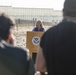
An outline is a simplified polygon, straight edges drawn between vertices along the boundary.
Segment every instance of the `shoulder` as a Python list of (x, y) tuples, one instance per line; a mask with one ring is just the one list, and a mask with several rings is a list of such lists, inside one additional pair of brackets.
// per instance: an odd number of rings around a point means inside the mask
[(43, 31), (46, 31), (44, 30), (46, 29), (42, 28)]
[[(58, 24), (52, 27), (45, 31), (47, 32), (43, 33), (47, 35), (49, 34), (53, 34), (58, 32), (59, 28), (65, 27), (67, 24), (67, 22), (65, 21), (63, 21)], [(64, 25), (65, 25), (65, 26), (64, 27)]]
[(37, 28), (36, 27), (32, 29), (34, 30), (31, 31), (36, 31)]
[(14, 58), (23, 58), (21, 59), (25, 58), (25, 59), (29, 58), (29, 54), (28, 56), (29, 52), (28, 53), (27, 49), (25, 49), (13, 46), (6, 43), (2, 43), (2, 45), (1, 49), (4, 50), (4, 54), (5, 52), (7, 56), (10, 56)]
[(45, 31), (46, 32), (42, 35), (44, 36), (48, 36), (55, 33), (55, 31), (57, 31), (58, 26), (53, 26), (55, 27), (52, 27)]
[(11, 46), (6, 45), (8, 46), (7, 47), (9, 50), (10, 48), (12, 52), (14, 52), (18, 54), (18, 52), (21, 56), (21, 54), (24, 55), (28, 53), (28, 51), (29, 50), (18, 47), (9, 45)]
[(59, 27), (61, 24), (60, 23), (57, 25), (52, 27), (45, 31), (42, 37), (41, 38), (41, 43), (43, 39), (43, 41), (47, 41), (48, 39), (48, 41), (52, 39), (52, 41), (55, 37), (56, 36), (57, 36), (59, 28)]

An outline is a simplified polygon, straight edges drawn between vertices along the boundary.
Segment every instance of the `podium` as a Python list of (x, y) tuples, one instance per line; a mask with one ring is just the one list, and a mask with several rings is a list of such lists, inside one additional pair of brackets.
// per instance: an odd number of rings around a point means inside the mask
[(43, 32), (33, 32), (27, 31), (26, 36), (26, 46), (29, 50), (31, 58), (33, 53), (37, 53), (38, 47), (39, 47), (40, 39), (43, 34)]

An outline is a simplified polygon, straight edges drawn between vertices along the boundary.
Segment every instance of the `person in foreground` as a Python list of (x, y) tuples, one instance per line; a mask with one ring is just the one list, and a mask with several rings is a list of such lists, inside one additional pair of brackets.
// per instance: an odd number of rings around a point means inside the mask
[(43, 72), (47, 71), (48, 73), (48, 75), (76, 75), (76, 0), (65, 0), (64, 4), (63, 13), (63, 18), (62, 22), (61, 22), (57, 25), (47, 30), (43, 35), (41, 39), (40, 45), (37, 56), (35, 66), (36, 70)]
[(34, 75), (34, 64), (32, 60), (29, 56), (27, 50), (25, 50), (21, 48), (16, 47), (7, 43), (8, 42), (10, 42), (11, 36), (11, 32), (12, 34), (11, 30), (14, 25), (14, 21), (8, 16), (2, 13), (0, 13), (0, 75)]

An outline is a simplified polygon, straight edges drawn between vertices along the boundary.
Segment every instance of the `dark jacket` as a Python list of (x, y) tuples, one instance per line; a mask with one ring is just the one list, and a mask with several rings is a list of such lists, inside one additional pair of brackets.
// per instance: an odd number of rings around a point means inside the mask
[(56, 26), (53, 27), (46, 31), (43, 35), (41, 39), (40, 46), (41, 46), (43, 50), (43, 54), (45, 58), (47, 67), (48, 75), (76, 75), (76, 23), (69, 20), (64, 19), (63, 21)]
[(27, 51), (20, 48), (14, 47), (10, 45), (3, 41), (0, 41), (0, 65), (2, 65), (2, 67), (0, 67), (0, 72), (1, 70), (0, 75), (34, 75), (34, 66), (33, 62), (29, 57)]
[(42, 27), (39, 31), (38, 28), (36, 27), (31, 31), (38, 31), (44, 32), (46, 30), (43, 28)]

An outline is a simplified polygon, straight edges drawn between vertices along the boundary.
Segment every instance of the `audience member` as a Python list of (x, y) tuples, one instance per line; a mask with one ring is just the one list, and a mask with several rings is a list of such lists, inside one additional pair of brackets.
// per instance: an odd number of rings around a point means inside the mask
[(32, 60), (29, 56), (29, 52), (28, 54), (27, 50), (25, 50), (21, 48), (16, 47), (7, 43), (8, 42), (10, 42), (11, 38), (11, 30), (14, 25), (14, 23), (13, 19), (6, 15), (2, 13), (1, 15), (0, 13), (0, 75), (34, 75), (34, 64)]
[(48, 73), (48, 75), (76, 75), (76, 0), (65, 0), (64, 4), (63, 13), (63, 18), (62, 22), (61, 22), (57, 25), (47, 30), (43, 35), (41, 39), (40, 45), (36, 61), (36, 65), (35, 66), (36, 70), (43, 72), (47, 71)]

